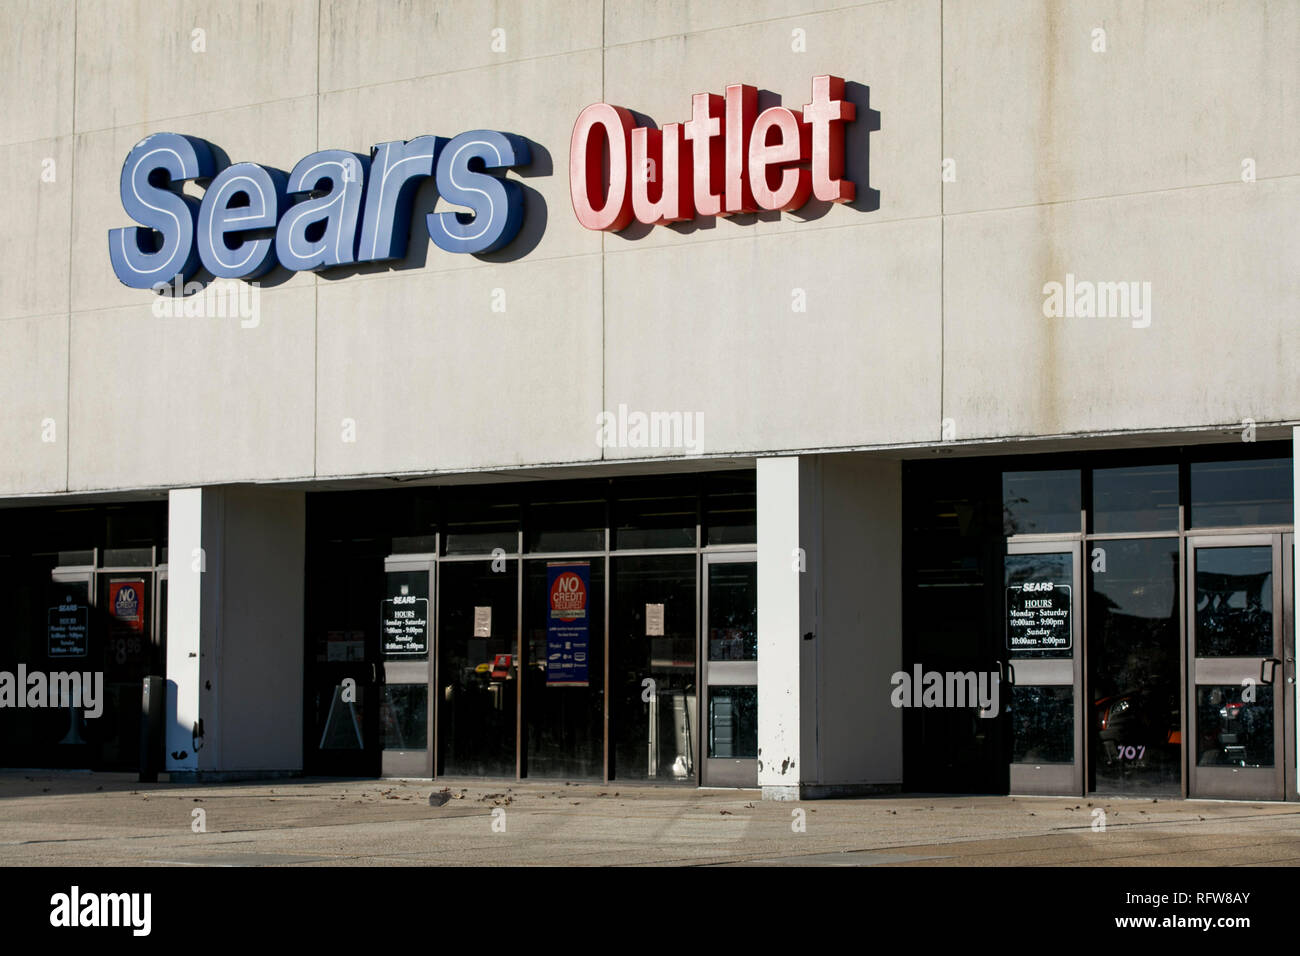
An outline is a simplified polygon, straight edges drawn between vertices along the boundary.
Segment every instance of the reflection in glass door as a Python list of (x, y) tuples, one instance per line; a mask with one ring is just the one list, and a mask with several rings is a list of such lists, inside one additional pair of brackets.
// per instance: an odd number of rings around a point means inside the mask
[(705, 555), (704, 630), (705, 737), (706, 756), (702, 783), (706, 786), (756, 787), (758, 746), (757, 645), (757, 562), (754, 553)]
[(1092, 542), (1090, 555), (1087, 634), (1088, 693), (1092, 709), (1088, 726), (1089, 790), (1107, 794), (1143, 796), (1181, 795), (1182, 739), (1180, 695), (1180, 632), (1179, 541), (1175, 536), (1134, 539), (1108, 539)]
[(390, 556), (385, 562), (385, 589), (379, 609), (379, 634), (383, 674), (379, 695), (379, 717), (382, 748), (382, 774), (387, 777), (432, 777), (432, 760), (428, 743), (432, 736), (432, 717), (428, 703), (431, 682), (430, 653), (432, 640), (434, 560), (432, 556)]
[(1008, 543), (1004, 567), (1006, 611), (1004, 620), (1009, 702), (1004, 696), (1001, 705), (1008, 708), (1011, 725), (1010, 789), (1012, 793), (1081, 794), (1083, 789), (1080, 627), (1076, 596), (1080, 590), (1079, 545), (1074, 543)]
[(1292, 684), (1286, 683), (1283, 623), (1291, 598), (1290, 579), (1283, 574), (1283, 534), (1247, 534), (1193, 537), (1188, 540), (1189, 651), (1188, 686), (1190, 741), (1190, 795), (1196, 797), (1283, 799), (1285, 791), (1284, 771), (1294, 758), (1284, 744), (1284, 706)]

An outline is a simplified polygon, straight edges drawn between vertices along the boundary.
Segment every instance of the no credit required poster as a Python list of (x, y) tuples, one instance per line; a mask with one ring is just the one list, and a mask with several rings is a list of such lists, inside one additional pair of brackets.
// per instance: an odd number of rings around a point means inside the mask
[(590, 562), (552, 562), (547, 565), (547, 686), (588, 686)]

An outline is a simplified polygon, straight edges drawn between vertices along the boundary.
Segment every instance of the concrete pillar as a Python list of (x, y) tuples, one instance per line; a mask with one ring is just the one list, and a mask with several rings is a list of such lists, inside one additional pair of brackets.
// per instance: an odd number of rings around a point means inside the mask
[(890, 705), (890, 676), (901, 667), (901, 463), (853, 454), (758, 459), (757, 463), (759, 586), (759, 784), (768, 799), (796, 799), (845, 794), (897, 791), (902, 781), (902, 714)]
[(168, 684), (167, 768), (173, 778), (218, 779), (225, 777), (278, 775), (302, 770), (303, 601), (305, 541), (305, 496), (301, 492), (234, 486), (173, 490), (169, 497), (167, 680)]

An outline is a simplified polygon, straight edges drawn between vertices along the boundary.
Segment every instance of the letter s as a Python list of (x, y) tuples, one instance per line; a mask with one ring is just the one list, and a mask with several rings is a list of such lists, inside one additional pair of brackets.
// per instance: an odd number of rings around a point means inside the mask
[[(161, 282), (170, 282), (178, 273), (187, 281), (198, 271), (199, 261), (194, 235), (195, 218), (199, 205), (198, 200), (181, 195), (180, 186), (187, 180), (210, 178), (215, 174), (215, 165), (209, 143), (201, 139), (173, 133), (157, 133), (142, 139), (127, 155), (120, 178), (120, 195), (124, 211), (144, 228), (130, 227), (109, 230), (110, 259), (114, 272), (122, 283), (130, 288), (149, 289)], [(165, 182), (157, 174), (166, 173)]]
[(479, 160), (484, 169), (506, 169), (531, 163), (531, 151), (526, 141), (517, 136), (490, 130), (476, 130), (457, 135), (443, 149), (437, 162), (436, 181), (439, 195), (448, 202), (469, 207), (474, 214), (445, 212), (429, 214), (426, 218), (427, 232), (438, 247), (449, 252), (475, 254), (499, 249), (514, 239), (522, 223), (524, 195), (519, 184), (470, 168), (471, 161)]

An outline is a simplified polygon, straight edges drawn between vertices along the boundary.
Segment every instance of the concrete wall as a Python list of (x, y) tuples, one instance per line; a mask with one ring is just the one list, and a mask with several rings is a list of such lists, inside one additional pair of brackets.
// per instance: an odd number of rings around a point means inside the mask
[[(53, 0), (0, 6), (0, 160), (9, 175), (0, 197), (0, 496), (411, 472), (453, 471), (685, 454), (683, 449), (600, 449), (593, 436), (602, 409), (700, 412), (704, 454), (760, 454), (939, 441), (945, 418), (961, 440), (1300, 421), (1300, 385), (1279, 359), (1300, 345), (1300, 224), (1290, 212), (1300, 199), (1299, 6), (1290, 0), (1095, 0), (1067, 5), (1027, 0), (823, 0), (412, 2), (378, 11), (364, 0), (184, 0)], [(314, 274), (275, 272), (262, 282), (257, 323), (235, 317), (155, 317), (152, 294), (122, 287), (109, 268), (106, 231), (127, 224), (116, 185), (127, 150), (146, 134), (166, 130), (207, 137), (231, 157), (289, 168), (310, 151), (484, 127), (516, 132), (534, 142), (535, 162), (514, 176), (527, 190), (526, 227), (511, 247), (480, 257), (450, 255), (420, 240), (401, 263)], [(573, 120), (586, 104), (606, 99), (664, 123), (687, 119), (691, 94), (752, 82), (768, 101), (800, 106), (818, 73), (845, 76), (864, 120), (849, 128), (849, 164), (864, 202), (602, 235), (582, 230), (571, 212), (565, 163)], [(1043, 317), (1043, 287), (1065, 279), (1151, 282), (1153, 321)], [(417, 222), (438, 200), (428, 185), (417, 198)]]

